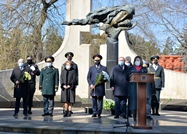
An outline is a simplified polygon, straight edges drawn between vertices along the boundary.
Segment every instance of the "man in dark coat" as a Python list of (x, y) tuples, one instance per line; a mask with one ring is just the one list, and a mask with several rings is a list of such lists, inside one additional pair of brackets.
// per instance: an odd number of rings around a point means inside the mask
[(94, 85), (96, 84), (96, 80), (98, 76), (103, 72), (101, 71), (105, 71), (108, 74), (107, 68), (101, 65), (100, 62), (102, 58), (102, 56), (98, 54), (97, 54), (93, 56), (93, 60), (94, 58), (95, 65), (90, 67), (87, 75), (87, 80), (91, 90), (92, 102), (92, 107), (93, 113), (92, 117), (97, 117), (98, 114), (98, 118), (101, 118), (101, 114), (103, 105), (103, 96), (105, 96), (105, 81), (100, 81), (98, 85)]
[(46, 67), (42, 68), (40, 75), (39, 86), (39, 88), (42, 92), (43, 98), (44, 114), (41, 116), (45, 116), (48, 115), (53, 116), (54, 102), (54, 95), (55, 97), (57, 90), (58, 92), (59, 78), (59, 73), (58, 69), (53, 66), (52, 64), (54, 61), (54, 57), (50, 56), (45, 57)]
[(25, 72), (29, 72), (30, 70), (29, 68), (24, 65), (24, 61), (23, 59), (19, 59), (18, 62), (18, 67), (14, 68), (13, 70), (10, 78), (12, 82), (13, 82), (15, 86), (14, 87), (14, 98), (16, 98), (15, 107), (14, 115), (12, 116), (18, 116), (18, 115), (20, 104), (21, 97), (23, 100), (23, 110), (24, 108), (23, 113), (26, 117), (27, 115), (27, 107), (28, 91), (28, 81), (21, 81), (19, 80), (23, 77), (24, 73)]
[[(119, 118), (120, 112), (120, 108), (122, 112), (122, 117), (125, 118), (126, 118), (126, 103), (128, 95), (128, 89), (129, 75), (128, 68), (125, 64), (125, 60), (124, 57), (119, 57), (118, 61), (119, 63), (119, 65), (114, 66), (112, 69), (110, 79), (110, 86), (112, 91), (113, 89), (113, 93), (115, 102), (115, 114), (114, 118)], [(121, 107), (120, 105), (121, 103)]]
[[(149, 68), (150, 73), (153, 73), (154, 75), (154, 86), (155, 92), (154, 90), (153, 95), (156, 95), (157, 101), (158, 102), (156, 106), (154, 108), (152, 105), (152, 114), (154, 115), (158, 115), (158, 116), (160, 115), (158, 111), (159, 110), (160, 100), (160, 93), (163, 88), (164, 88), (165, 80), (164, 68), (158, 64), (159, 56), (155, 55), (156, 56), (152, 56), (150, 59), (152, 63), (152, 64)], [(156, 107), (156, 112), (155, 110)]]
[(32, 114), (31, 108), (33, 107), (33, 98), (35, 91), (36, 87), (35, 89), (36, 85), (36, 76), (39, 76), (40, 75), (40, 71), (37, 65), (32, 61), (32, 57), (31, 56), (27, 56), (27, 63), (26, 61), (25, 66), (29, 67), (30, 69), (29, 75), (30, 73), (31, 77), (31, 80), (27, 83), (29, 84), (28, 103), (28, 114)]

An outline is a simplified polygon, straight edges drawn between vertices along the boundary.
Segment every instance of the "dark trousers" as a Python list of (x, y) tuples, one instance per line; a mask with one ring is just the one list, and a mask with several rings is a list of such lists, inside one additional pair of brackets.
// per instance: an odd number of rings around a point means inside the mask
[(118, 116), (120, 115), (120, 110), (121, 108), (121, 112), (123, 116), (126, 116), (126, 108), (127, 96), (114, 96), (115, 104), (115, 115)]
[(34, 84), (29, 84), (28, 88), (29, 86), (28, 91), (29, 94), (28, 95), (28, 106), (30, 110), (32, 106), (33, 108), (33, 98), (35, 91), (35, 84), (33, 83)]
[(54, 95), (43, 95), (43, 101), (44, 113), (47, 113), (52, 114), (53, 113), (54, 105)]
[[(19, 98), (16, 98), (15, 107), (15, 114), (17, 114), (19, 112), (20, 104), (21, 97), (17, 97)], [(23, 98), (23, 113), (26, 114), (27, 114), (27, 98)]]
[(97, 114), (100, 115), (102, 111), (103, 103), (103, 96), (92, 96), (92, 106), (93, 114)]
[(130, 97), (128, 97), (128, 114), (127, 112), (128, 115), (126, 116), (131, 117), (132, 111), (131, 113), (130, 106)]

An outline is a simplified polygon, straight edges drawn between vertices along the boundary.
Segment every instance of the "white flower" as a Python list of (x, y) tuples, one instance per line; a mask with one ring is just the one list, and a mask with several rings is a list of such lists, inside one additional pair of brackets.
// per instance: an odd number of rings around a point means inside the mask
[(103, 79), (109, 81), (110, 81), (110, 77), (109, 77), (108, 73), (107, 73), (104, 71), (102, 71), (102, 73), (104, 77)]

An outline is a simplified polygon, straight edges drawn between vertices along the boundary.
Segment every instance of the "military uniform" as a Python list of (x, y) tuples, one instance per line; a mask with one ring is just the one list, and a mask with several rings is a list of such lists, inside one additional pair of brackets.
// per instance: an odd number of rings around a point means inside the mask
[[(156, 60), (156, 63), (154, 63), (150, 66), (148, 71), (150, 71), (148, 72), (154, 74), (154, 81), (153, 86), (154, 84), (154, 89), (152, 94), (155, 95), (157, 100), (156, 99), (157, 103), (156, 105), (152, 105), (152, 110), (153, 114), (158, 115), (160, 114), (158, 112), (160, 100), (160, 92), (163, 87), (164, 89), (165, 79), (164, 69), (163, 67), (159, 65), (157, 60), (159, 59), (159, 56), (152, 56), (151, 59), (152, 62), (155, 62)], [(155, 109), (156, 107), (156, 111), (155, 113)], [(153, 96), (152, 98), (154, 98)]]
[[(42, 92), (43, 98), (44, 114), (43, 116), (47, 115), (49, 115), (47, 114), (52, 115), (54, 106), (54, 96), (55, 96), (58, 89), (59, 81), (59, 73), (58, 69), (54, 67), (51, 65), (52, 66), (47, 66), (41, 69), (39, 84), (39, 87)], [(55, 60), (51, 57), (49, 56), (46, 58), (51, 58), (53, 59), (52, 62)], [(49, 111), (48, 108), (48, 99), (49, 101)], [(45, 60), (46, 62), (46, 59)]]
[[(101, 114), (103, 105), (103, 96), (105, 96), (105, 85), (103, 81), (102, 83), (101, 83), (91, 90), (91, 94), (90, 94), (92, 97), (92, 107), (93, 113), (92, 117), (96, 117), (98, 114), (98, 118), (101, 118)], [(100, 61), (102, 58), (102, 56), (98, 54), (97, 54), (93, 56), (94, 62), (95, 60), (95, 65), (90, 67), (87, 75), (87, 81), (90, 86), (94, 86), (95, 85), (97, 76), (99, 76), (102, 71), (105, 71), (107, 74), (108, 72), (106, 67), (101, 65), (100, 62)], [(99, 63), (96, 63), (97, 62)]]

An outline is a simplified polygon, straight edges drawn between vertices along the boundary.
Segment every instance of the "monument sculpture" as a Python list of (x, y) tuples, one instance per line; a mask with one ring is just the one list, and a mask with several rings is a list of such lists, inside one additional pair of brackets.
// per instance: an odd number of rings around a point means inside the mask
[[(118, 6), (101, 8), (97, 10), (89, 12), (86, 16), (86, 19), (74, 19), (71, 21), (64, 21), (60, 24), (65, 25), (90, 25), (100, 23), (104, 23), (100, 26), (100, 30), (104, 30), (107, 35), (107, 43), (106, 41), (107, 47), (107, 67), (109, 72), (111, 72), (113, 66), (116, 65), (117, 65), (118, 59), (118, 37), (121, 31), (124, 30), (129, 30), (135, 27), (136, 26), (136, 22), (135, 21), (132, 25), (131, 21), (133, 18), (134, 13), (135, 15), (135, 10), (134, 6), (130, 5), (121, 5), (123, 6)], [(106, 91), (106, 98), (112, 98), (113, 94), (112, 96), (111, 92), (110, 90), (108, 96)], [(109, 85), (107, 85), (107, 90), (109, 87)]]
[(160, 59), (159, 61), (159, 65), (163, 66), (165, 69), (171, 70), (177, 72), (184, 72), (184, 62), (182, 62), (182, 56), (178, 55), (159, 55)]

